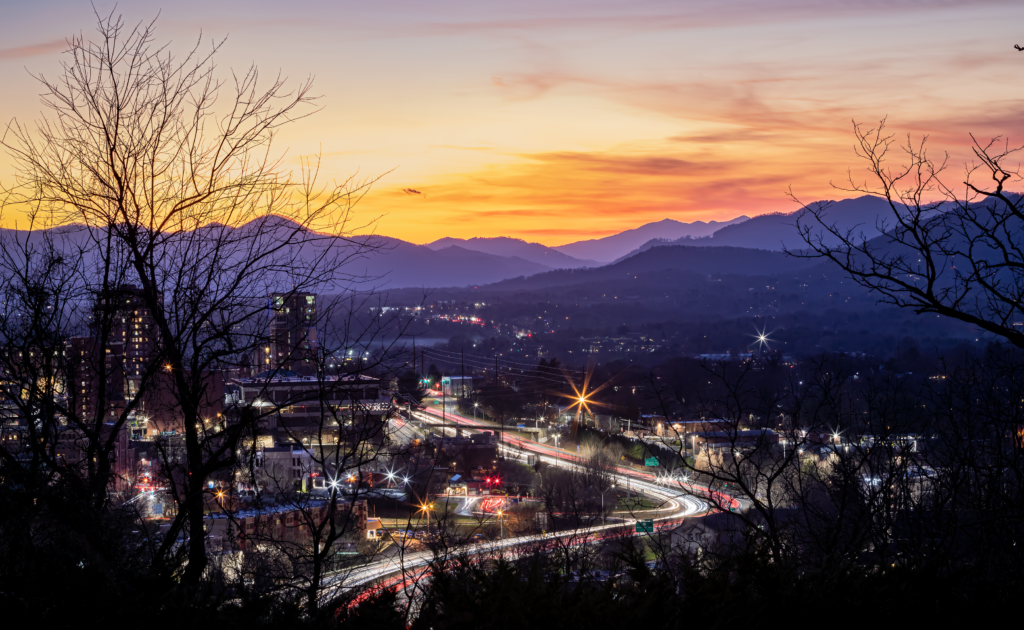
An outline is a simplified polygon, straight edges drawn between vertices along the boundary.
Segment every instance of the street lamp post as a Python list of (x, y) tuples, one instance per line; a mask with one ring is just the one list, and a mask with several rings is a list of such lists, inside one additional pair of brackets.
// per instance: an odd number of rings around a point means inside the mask
[(474, 419), (476, 422), (477, 418), (477, 408), (479, 407), (479, 403), (474, 402)]
[(500, 529), (499, 541), (503, 540), (503, 511), (499, 509), (498, 513), (499, 517)]
[[(604, 494), (611, 488), (606, 488), (600, 491), (601, 500), (601, 504), (602, 524), (605, 525), (606, 523), (606, 517), (604, 505)], [(598, 489), (594, 486), (590, 486), (590, 489)]]
[(422, 504), (420, 510), (426, 514), (427, 522), (427, 534), (429, 535), (431, 531), (430, 522), (430, 517), (432, 505), (428, 504)]

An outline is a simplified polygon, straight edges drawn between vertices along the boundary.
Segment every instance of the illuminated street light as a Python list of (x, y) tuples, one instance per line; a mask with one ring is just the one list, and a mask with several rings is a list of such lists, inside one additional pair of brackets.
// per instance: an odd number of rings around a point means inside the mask
[(753, 335), (754, 338), (759, 350), (764, 349), (769, 347), (769, 342), (771, 341), (765, 328), (757, 332), (757, 334)]
[(430, 516), (433, 506), (429, 504), (424, 503), (420, 505), (419, 511), (420, 511), (426, 514), (427, 522), (427, 533), (430, 534)]
[(566, 409), (567, 413), (575, 408), (575, 415), (570, 430), (570, 435), (575, 436), (580, 425), (580, 417), (582, 416), (585, 423), (587, 413), (594, 415), (591, 406), (608, 406), (593, 399), (594, 395), (611, 385), (612, 381), (608, 381), (597, 387), (591, 387), (594, 366), (592, 362), (586, 370), (582, 387), (577, 387), (567, 371), (563, 370), (564, 377), (574, 393), (570, 394), (556, 394), (574, 401)]

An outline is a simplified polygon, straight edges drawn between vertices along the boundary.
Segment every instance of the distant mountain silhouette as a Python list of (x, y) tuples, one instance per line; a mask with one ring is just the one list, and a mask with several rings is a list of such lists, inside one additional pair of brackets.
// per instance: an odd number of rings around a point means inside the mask
[(648, 224), (607, 237), (581, 241), (559, 246), (552, 248), (574, 258), (593, 260), (608, 263), (617, 260), (654, 238), (667, 239), (671, 240), (689, 236), (694, 238), (708, 236), (724, 227), (748, 221), (748, 216), (741, 216), (729, 221), (721, 222), (713, 221), (709, 222), (697, 221), (690, 223), (685, 223), (670, 219)]
[(454, 246), (446, 247), (438, 250), (387, 237), (376, 237), (377, 241), (385, 247), (381, 250), (351, 263), (353, 271), (380, 278), (376, 285), (388, 288), (411, 287), (436, 287), (482, 285), (509, 278), (540, 273), (552, 269), (547, 266), (515, 256), (501, 256)]
[[(834, 245), (839, 242), (833, 237), (824, 235), (822, 228), (809, 215), (806, 207), (790, 213), (775, 213), (757, 216), (746, 221), (725, 226), (708, 236), (697, 238), (686, 237), (671, 239), (663, 236), (649, 240), (616, 261), (625, 259), (652, 248), (669, 245), (683, 245), (699, 247), (717, 247), (722, 246), (752, 248), (776, 251), (805, 249), (806, 244), (796, 228), (798, 218), (807, 217), (804, 223), (822, 235), (826, 244)], [(831, 204), (824, 216), (825, 221), (843, 231), (852, 230), (856, 238), (863, 237), (870, 240), (880, 235), (879, 226), (883, 220), (885, 226), (891, 228), (893, 221), (893, 211), (884, 197), (863, 196), (859, 198), (827, 202)]]
[[(761, 275), (786, 272), (807, 267), (810, 262), (781, 254), (781, 248), (802, 249), (804, 245), (794, 224), (805, 208), (789, 214), (764, 215), (750, 219), (742, 216), (728, 222), (696, 222), (687, 224), (667, 219), (605, 238), (579, 242), (555, 248), (511, 238), (443, 239), (423, 246), (384, 236), (358, 236), (335, 242), (327, 235), (304, 246), (300, 256), (307, 260), (337, 260), (356, 251), (356, 242), (370, 242), (376, 247), (346, 260), (344, 270), (347, 275), (367, 278), (368, 285), (380, 288), (427, 287), (454, 287), (493, 285), (497, 288), (541, 288), (623, 277), (628, 273), (671, 270), (690, 273)], [(833, 203), (826, 216), (826, 220), (871, 238), (879, 235), (877, 224), (880, 217), (891, 221), (891, 210), (884, 199), (868, 196)], [(272, 240), (275, 233), (286, 234), (301, 227), (287, 218), (267, 216), (236, 228), (213, 224), (202, 229), (214, 231), (239, 230), (256, 232)], [(70, 247), (84, 246), (97, 232), (78, 225), (54, 229)], [(14, 236), (14, 231), (0, 228), (0, 235)], [(613, 264), (600, 266), (599, 260), (615, 260)], [(331, 247), (331, 256), (324, 256), (324, 247)], [(96, 262), (87, 256), (86, 269)]]
[(466, 239), (447, 237), (425, 245), (434, 251), (453, 246), (469, 250), (505, 257), (516, 257), (555, 269), (568, 268), (594, 267), (603, 264), (594, 260), (582, 260), (565, 254), (561, 252), (538, 243), (533, 243), (510, 237), (497, 237), (493, 238), (477, 237)]
[[(731, 225), (718, 230), (708, 239), (703, 239), (696, 245), (748, 247), (780, 251), (784, 248), (795, 250), (806, 248), (806, 244), (797, 231), (796, 224), (798, 218), (804, 217), (814, 224), (805, 207), (788, 214), (779, 213), (757, 216), (741, 224)], [(884, 198), (872, 196), (864, 196), (856, 198), (832, 202), (824, 217), (825, 221), (843, 230), (853, 230), (855, 235), (862, 235), (869, 240), (881, 234), (878, 229), (879, 221), (883, 219), (890, 228), (894, 219), (892, 209)], [(835, 239), (826, 238), (826, 244), (836, 244)]]
[[(552, 267), (513, 256), (503, 256), (457, 247), (448, 247), (437, 250), (392, 238), (379, 236), (357, 236), (342, 240), (335, 240), (325, 234), (322, 239), (314, 239), (306, 243), (298, 254), (311, 265), (316, 260), (333, 263), (344, 261), (343, 273), (350, 278), (365, 278), (359, 288), (442, 287), (481, 285), (506, 279), (549, 271)], [(69, 252), (82, 249), (87, 252), (84, 262), (85, 269), (94, 269), (99, 262), (91, 253), (91, 241), (102, 240), (101, 230), (72, 225), (52, 229), (52, 234), (61, 236), (57, 240), (58, 247), (66, 247)], [(270, 244), (274, 239), (283, 240), (292, 230), (301, 229), (299, 225), (285, 218), (269, 216), (258, 219), (236, 228), (219, 225), (207, 226), (201, 229), (218, 232), (238, 230), (258, 233)], [(37, 247), (41, 246), (45, 237), (45, 231), (30, 233), (0, 227), (0, 244), (16, 239), (23, 242), (27, 239)], [(369, 243), (371, 250), (358, 253), (358, 243)], [(245, 249), (227, 254), (233, 259), (245, 254)], [(282, 282), (286, 282), (287, 270), (282, 270)]]
[(762, 276), (808, 269), (821, 263), (816, 260), (795, 258), (783, 253), (756, 249), (729, 247), (701, 247), (673, 245), (652, 248), (616, 263), (593, 269), (555, 270), (529, 277), (505, 280), (486, 287), (489, 290), (533, 290), (561, 286), (580, 285), (611, 280), (620, 280), (629, 276), (653, 272), (669, 271), (706, 275), (716, 274)]

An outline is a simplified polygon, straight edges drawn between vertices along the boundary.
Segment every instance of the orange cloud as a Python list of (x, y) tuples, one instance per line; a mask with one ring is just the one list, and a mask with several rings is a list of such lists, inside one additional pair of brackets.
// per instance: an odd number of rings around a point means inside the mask
[(18, 59), (47, 54), (61, 52), (66, 49), (68, 43), (63, 39), (14, 47), (0, 49), (0, 61)]
[(386, 213), (378, 231), (421, 243), (445, 236), (517, 236), (555, 245), (574, 240), (609, 234), (668, 217), (683, 221), (728, 219), (738, 215), (793, 209), (784, 192), (790, 184), (806, 185), (823, 194), (827, 191), (829, 175), (842, 174), (813, 166), (794, 177), (793, 160), (769, 160), (754, 152), (748, 155), (717, 155), (702, 149), (697, 155), (667, 154), (632, 155), (607, 152), (555, 152), (520, 155), (516, 163), (487, 166), (479, 171), (450, 176), (431, 184), (415, 184), (428, 198), (415, 200), (414, 209), (404, 193), (389, 189), (376, 192), (365, 201), (373, 211)]

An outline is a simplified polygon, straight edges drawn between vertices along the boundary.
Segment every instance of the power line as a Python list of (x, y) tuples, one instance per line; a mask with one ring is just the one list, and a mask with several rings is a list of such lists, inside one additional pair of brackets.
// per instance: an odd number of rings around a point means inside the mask
[[(542, 380), (548, 382), (565, 385), (569, 382), (567, 379), (558, 377), (558, 375), (550, 373), (534, 373), (526, 372), (514, 373), (511, 368), (507, 368), (509, 376), (520, 377), (526, 380)], [(485, 370), (490, 367), (478, 364), (474, 365), (474, 362), (467, 360), (467, 363), (472, 367), (478, 367)], [(444, 357), (440, 357), (432, 356), (432, 359), (437, 360), (446, 361), (454, 365), (458, 364)]]
[[(556, 372), (547, 372), (541, 370), (557, 370), (563, 374), (567, 373), (571, 376), (577, 378), (585, 378), (585, 372), (580, 371), (564, 370), (560, 367), (552, 367), (521, 363), (498, 358), (497, 360), (504, 363), (515, 363), (529, 367), (529, 369), (505, 365), (505, 368), (511, 372), (517, 370), (522, 374), (537, 373), (549, 376), (556, 376)], [(430, 352), (434, 359), (454, 364), (458, 364), (464, 360), (458, 355), (449, 351), (434, 349), (427, 349), (420, 352)], [(490, 368), (490, 358), (486, 359), (472, 355), (464, 361), (475, 367), (485, 370)]]
[[(506, 363), (520, 365), (532, 368), (538, 368), (538, 364), (519, 361), (510, 358), (500, 357), (499, 360)], [(451, 351), (435, 348), (427, 349), (433, 352), (459, 356), (458, 354)], [(490, 362), (493, 357), (488, 357), (481, 355), (472, 355), (468, 355), (477, 359), (477, 360)], [(566, 367), (566, 371), (575, 372), (582, 374), (586, 373), (582, 370), (571, 370)], [(558, 369), (562, 369), (560, 366)]]

